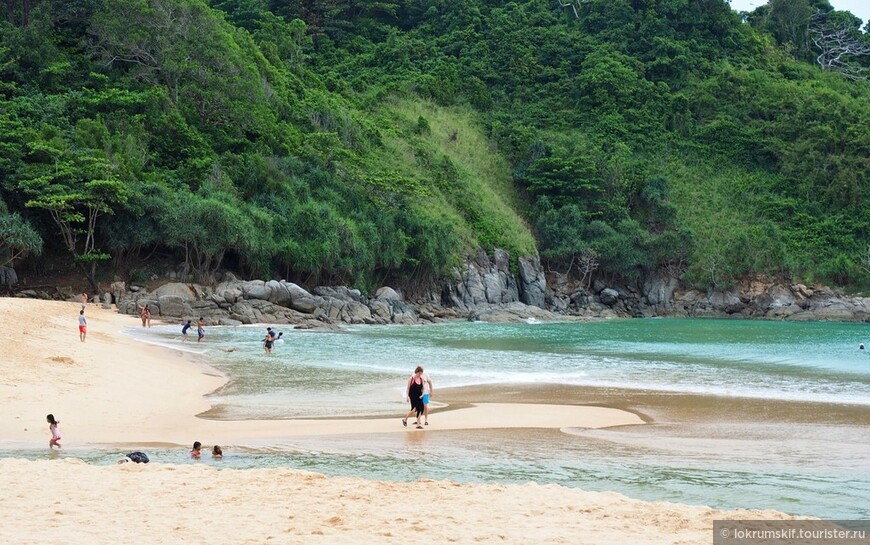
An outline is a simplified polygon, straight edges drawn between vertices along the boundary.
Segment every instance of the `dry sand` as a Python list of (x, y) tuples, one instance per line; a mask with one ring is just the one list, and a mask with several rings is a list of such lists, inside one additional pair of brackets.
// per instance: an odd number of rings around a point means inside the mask
[[(98, 467), (72, 460), (32, 461), (0, 459), (0, 518), (0, 543), (115, 543), (132, 539), (142, 543), (389, 543), (424, 542), (477, 543), (709, 543), (714, 518), (768, 518), (784, 516), (773, 512), (714, 511), (708, 508), (632, 500), (614, 493), (593, 493), (551, 485), (460, 485), (444, 482), (389, 483), (322, 476), (285, 469), (241, 470), (159, 464)], [(181, 353), (139, 343), (119, 333), (125, 328), (138, 326), (138, 320), (90, 305), (86, 309), (89, 327), (86, 343), (80, 342), (76, 323), (81, 304), (0, 298), (0, 335), (6, 340), (0, 360), (0, 440), (5, 448), (47, 447), (49, 435), (44, 415), (52, 412), (61, 422), (65, 445), (96, 443), (140, 444), (153, 443), (188, 445), (193, 437), (228, 444), (244, 440), (321, 434), (426, 433), (403, 429), (395, 419), (290, 420), (233, 422), (206, 420), (195, 416), (210, 408), (203, 395), (225, 383), (225, 376)], [(438, 430), (506, 427), (529, 428), (602, 427), (643, 423), (637, 415), (616, 408), (519, 403), (515, 404), (476, 404), (438, 414)]]

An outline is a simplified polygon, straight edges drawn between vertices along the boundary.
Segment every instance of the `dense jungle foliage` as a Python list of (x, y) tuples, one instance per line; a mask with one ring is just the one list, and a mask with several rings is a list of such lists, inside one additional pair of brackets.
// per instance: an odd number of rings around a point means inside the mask
[(203, 282), (225, 267), (250, 277), (348, 283), (365, 290), (389, 280), (424, 281), (441, 275), (479, 249), (505, 248), (515, 257), (539, 252), (548, 269), (629, 281), (663, 268), (700, 287), (726, 285), (749, 274), (866, 287), (870, 228), (870, 55), (856, 50), (821, 69), (822, 31), (841, 30), (857, 46), (870, 44), (857, 17), (833, 10), (826, 0), (774, 0), (750, 14), (738, 14), (721, 0), (6, 0), (0, 33), (0, 261), (37, 260), (43, 248), (66, 252), (92, 283), (116, 274), (136, 281), (155, 259), (183, 264)]

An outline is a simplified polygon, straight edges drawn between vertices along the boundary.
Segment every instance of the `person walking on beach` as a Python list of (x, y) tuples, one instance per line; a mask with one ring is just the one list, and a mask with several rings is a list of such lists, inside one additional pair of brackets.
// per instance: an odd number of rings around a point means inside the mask
[(183, 342), (187, 342), (188, 340), (188, 331), (192, 326), (192, 321), (188, 319), (182, 329), (183, 341)]
[(80, 310), (79, 318), (78, 319), (79, 325), (80, 341), (85, 342), (87, 330), (87, 321), (84, 315), (84, 310)]
[(61, 433), (59, 427), (59, 421), (56, 420), (53, 414), (48, 414), (46, 418), (47, 422), (51, 425), (49, 427), (51, 434), (51, 438), (49, 442), (49, 446), (51, 450), (55, 446), (62, 448), (59, 442), (61, 439)]
[(138, 305), (140, 318), (142, 323), (142, 327), (146, 327), (146, 322), (147, 320), (146, 315), (147, 309), (147, 305), (140, 305), (142, 304)]
[(197, 332), (198, 338), (197, 342), (202, 342), (203, 338), (205, 334), (204, 331), (204, 327), (205, 323), (203, 317), (200, 317), (197, 324)]
[(151, 322), (152, 314), (148, 306), (146, 305), (143, 311), (145, 323), (149, 329), (151, 326)]
[(88, 302), (88, 296), (86, 292), (81, 294), (82, 311), (83, 310), (85, 309)]
[(423, 429), (420, 420), (420, 415), (424, 412), (423, 399), (423, 380), (422, 378), (423, 370), (422, 366), (418, 366), (415, 370), (414, 374), (410, 377), (406, 386), (405, 395), (405, 400), (410, 402), (411, 408), (402, 420), (403, 426), (407, 426), (407, 420), (411, 415), (416, 413), (416, 420), (415, 425), (417, 429)]
[(423, 382), (422, 399), (423, 407), (424, 425), (429, 425), (428, 419), (430, 399), (433, 392), (433, 385), (431, 379), (425, 371), (420, 375)]

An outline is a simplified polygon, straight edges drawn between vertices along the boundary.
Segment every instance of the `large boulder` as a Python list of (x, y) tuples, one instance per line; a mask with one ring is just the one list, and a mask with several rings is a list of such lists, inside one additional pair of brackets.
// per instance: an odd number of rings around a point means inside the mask
[(0, 285), (10, 287), (18, 283), (18, 279), (17, 274), (13, 268), (5, 266), (0, 266)]
[(158, 297), (157, 303), (159, 307), (160, 316), (167, 316), (178, 317), (189, 316), (193, 314), (193, 310), (190, 305), (188, 300), (176, 295), (163, 295)]
[(843, 300), (838, 298), (824, 299), (811, 305), (810, 309), (817, 319), (823, 321), (854, 321), (856, 318), (854, 309), (850, 304)]
[(188, 284), (174, 282), (165, 284), (156, 289), (153, 295), (158, 300), (163, 296), (169, 296), (176, 297), (184, 301), (193, 301), (197, 299), (195, 294)]
[(390, 287), (385, 286), (378, 289), (375, 294), (374, 299), (380, 301), (402, 301), (403, 299), (400, 294)]
[(268, 300), (271, 292), (266, 286), (266, 282), (259, 280), (255, 280), (253, 281), (243, 282), (240, 286), (244, 298), (248, 300)]
[(350, 301), (348, 302), (344, 302), (340, 316), (343, 322), (352, 324), (373, 323), (372, 313), (368, 306), (355, 301)]
[(617, 290), (610, 288), (604, 288), (599, 295), (599, 300), (604, 304), (611, 307), (618, 302), (619, 298), (619, 293)]
[(284, 280), (280, 281), (270, 280), (264, 285), (269, 292), (268, 299), (269, 301), (278, 305), (288, 307), (291, 302), (292, 298), (288, 285)]
[(376, 300), (369, 304), (371, 315), (374, 318), (380, 323), (387, 323), (391, 321), (393, 314), (391, 306), (388, 302)]
[(760, 295), (756, 297), (753, 301), (758, 310), (764, 313), (775, 313), (791, 307), (796, 306), (796, 299), (793, 293), (786, 287), (780, 284), (776, 284), (771, 286)]
[(365, 303), (365, 298), (359, 290), (348, 288), (344, 286), (331, 287), (319, 286), (313, 289), (315, 295), (326, 297), (331, 297), (343, 301), (348, 302)]
[(287, 283), (286, 285), (290, 298), (287, 306), (292, 309), (305, 314), (313, 314), (321, 307), (322, 298), (313, 295), (299, 286), (293, 283)]

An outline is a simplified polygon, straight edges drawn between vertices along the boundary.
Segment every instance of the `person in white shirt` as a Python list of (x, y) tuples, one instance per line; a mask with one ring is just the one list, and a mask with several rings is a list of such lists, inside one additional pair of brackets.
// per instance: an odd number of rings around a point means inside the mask
[(84, 310), (80, 310), (79, 319), (78, 317), (79, 323), (80, 342), (85, 342), (87, 330), (87, 321), (84, 315)]

